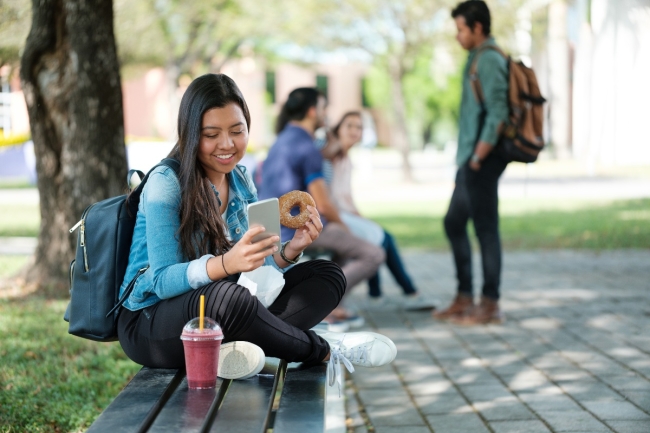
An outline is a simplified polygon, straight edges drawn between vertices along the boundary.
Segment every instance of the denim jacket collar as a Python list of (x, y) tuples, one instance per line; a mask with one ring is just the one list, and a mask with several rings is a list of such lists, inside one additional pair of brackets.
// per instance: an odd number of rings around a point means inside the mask
[[(248, 202), (254, 199), (253, 193), (250, 189), (248, 182), (240, 167), (236, 166), (232, 172), (225, 174), (228, 180), (229, 190), (229, 194), (234, 194), (235, 197), (229, 197), (231, 203), (235, 200), (240, 202), (244, 201)], [(209, 184), (216, 196), (219, 206), (223, 204), (217, 188), (211, 183)]]

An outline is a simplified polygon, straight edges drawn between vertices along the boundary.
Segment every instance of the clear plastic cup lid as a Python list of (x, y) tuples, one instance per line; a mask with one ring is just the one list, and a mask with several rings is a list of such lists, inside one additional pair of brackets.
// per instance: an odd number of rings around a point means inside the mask
[(183, 340), (197, 340), (208, 339), (212, 340), (219, 339), (223, 339), (223, 333), (221, 328), (216, 321), (208, 317), (204, 317), (203, 330), (200, 329), (200, 320), (198, 317), (189, 321), (184, 327), (180, 338)]

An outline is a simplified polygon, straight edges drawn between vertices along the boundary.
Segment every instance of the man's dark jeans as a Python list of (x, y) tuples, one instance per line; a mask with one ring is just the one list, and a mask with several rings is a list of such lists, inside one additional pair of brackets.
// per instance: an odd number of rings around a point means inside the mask
[(499, 292), (501, 268), (501, 246), (499, 230), (498, 199), (498, 181), (507, 164), (503, 159), (494, 154), (490, 154), (483, 162), (479, 171), (474, 171), (466, 164), (459, 168), (456, 177), (456, 183), (447, 214), (444, 220), (444, 227), (452, 248), (458, 279), (458, 293), (473, 295), (472, 282), (472, 258), (471, 247), (467, 232), (468, 219), (472, 219), (477, 237), (479, 241), (482, 259), (483, 281), (482, 295), (495, 300), (499, 300)]

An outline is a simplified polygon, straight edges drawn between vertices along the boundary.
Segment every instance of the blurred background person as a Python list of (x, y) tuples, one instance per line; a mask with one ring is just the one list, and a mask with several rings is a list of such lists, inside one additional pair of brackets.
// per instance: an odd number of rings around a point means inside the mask
[[(469, 53), (463, 75), (457, 155), (456, 160), (458, 167), (454, 189), (447, 213), (444, 219), (444, 228), (452, 248), (458, 281), (457, 294), (453, 302), (447, 309), (434, 313), (435, 318), (466, 325), (500, 323), (503, 319), (499, 306), (502, 254), (499, 230), (498, 197), (498, 182), (507, 165), (506, 161), (492, 151), (497, 143), (499, 134), (508, 118), (509, 110), (507, 98), (508, 84), (508, 68), (506, 59), (497, 51), (488, 47), (497, 45), (491, 34), (491, 21), (490, 12), (485, 2), (478, 0), (461, 2), (452, 12), (457, 28), (457, 41)], [(472, 280), (472, 252), (466, 226), (471, 218), (480, 246), (483, 277), (482, 297), (479, 304), (474, 306)], [(483, 95), (483, 103), (473, 94), (471, 81), (478, 78)], [(477, 55), (477, 77), (470, 77), (469, 69)]]
[[(338, 123), (331, 131), (329, 141), (317, 140), (316, 146), (322, 148), (322, 153), (325, 159), (323, 166), (325, 179), (330, 188), (332, 200), (337, 207), (340, 217), (353, 234), (375, 245), (382, 247), (386, 254), (385, 264), (403, 291), (405, 298), (403, 305), (405, 309), (414, 310), (431, 310), (435, 308), (434, 303), (420, 295), (406, 269), (394, 239), (392, 235), (375, 222), (362, 216), (359, 211), (354, 201), (352, 191), (352, 176), (353, 166), (348, 153), (352, 147), (361, 142), (364, 132), (362, 113), (358, 111), (352, 111), (344, 114)], [(377, 271), (368, 281), (370, 299), (374, 301), (383, 300), (380, 282), (380, 275)]]
[[(279, 197), (293, 190), (308, 192), (313, 197), (323, 222), (324, 228), (317, 241), (311, 244), (310, 250), (327, 250), (333, 254), (333, 260), (340, 265), (347, 280), (346, 293), (359, 283), (375, 274), (384, 259), (384, 251), (379, 247), (352, 234), (341, 218), (337, 209), (330, 199), (329, 191), (323, 176), (323, 157), (314, 142), (314, 131), (325, 125), (327, 100), (324, 95), (315, 88), (306, 87), (293, 90), (283, 106), (276, 125), (277, 139), (270, 149), (261, 169), (260, 199)], [(357, 315), (340, 304), (325, 320), (334, 326), (339, 326), (337, 330), (363, 325), (363, 318)], [(291, 239), (295, 230), (282, 226), (282, 239)]]

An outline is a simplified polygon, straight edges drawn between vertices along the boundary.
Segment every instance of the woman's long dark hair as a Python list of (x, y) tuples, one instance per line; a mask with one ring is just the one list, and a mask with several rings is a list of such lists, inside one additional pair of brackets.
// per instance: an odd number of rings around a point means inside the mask
[(191, 260), (207, 254), (218, 254), (229, 250), (232, 246), (226, 235), (226, 227), (219, 210), (219, 205), (209, 179), (197, 158), (204, 112), (214, 108), (222, 108), (231, 103), (236, 103), (243, 112), (248, 128), (250, 128), (250, 114), (246, 103), (238, 87), (232, 79), (222, 74), (206, 74), (194, 80), (188, 87), (181, 100), (178, 119), (178, 141), (168, 156), (180, 160), (180, 171), (179, 175), (181, 194), (179, 240), (183, 254)]
[(315, 88), (310, 87), (296, 88), (290, 93), (287, 100), (283, 106), (276, 122), (276, 133), (278, 134), (285, 128), (289, 121), (294, 120), (303, 120), (306, 116), (309, 109), (316, 106), (318, 101), (318, 97), (320, 96), (324, 97), (324, 94)]

